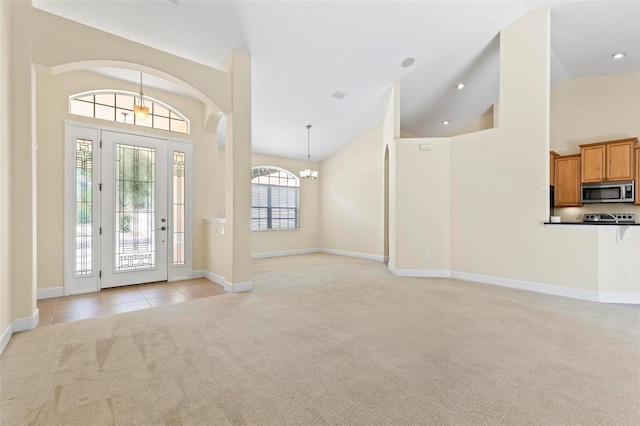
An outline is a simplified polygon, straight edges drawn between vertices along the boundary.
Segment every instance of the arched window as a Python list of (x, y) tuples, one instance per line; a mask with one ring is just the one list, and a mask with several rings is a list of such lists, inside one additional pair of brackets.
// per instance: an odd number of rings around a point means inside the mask
[(274, 166), (260, 166), (252, 168), (252, 207), (251, 226), (253, 231), (292, 229), (299, 229), (299, 178), (289, 171)]
[(189, 120), (175, 109), (162, 102), (144, 95), (145, 105), (149, 107), (149, 116), (144, 120), (138, 120), (134, 114), (134, 101), (139, 95), (131, 92), (112, 90), (97, 90), (69, 96), (69, 112), (73, 114), (116, 122), (126, 123), (138, 126), (189, 134)]

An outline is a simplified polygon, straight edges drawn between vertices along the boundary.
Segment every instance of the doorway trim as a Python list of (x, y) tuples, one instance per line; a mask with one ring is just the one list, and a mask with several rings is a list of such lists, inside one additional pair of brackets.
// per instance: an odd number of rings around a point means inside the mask
[[(112, 132), (163, 140), (167, 142), (167, 161), (169, 166), (167, 176), (167, 201), (169, 230), (167, 273), (168, 281), (193, 279), (193, 141), (188, 139), (168, 137), (162, 135), (87, 123), (66, 119), (65, 125), (64, 172), (65, 179), (64, 226), (64, 295), (72, 295), (100, 291), (100, 254), (101, 200), (99, 188), (102, 177), (101, 170), (102, 162), (100, 144), (103, 132)], [(85, 139), (92, 144), (91, 242), (92, 246), (91, 252), (90, 273), (77, 276), (75, 267), (76, 257), (75, 247), (76, 235), (76, 139)], [(174, 222), (173, 199), (173, 156), (174, 152), (185, 153), (185, 252), (183, 264), (174, 265), (173, 258), (174, 235), (172, 231)]]

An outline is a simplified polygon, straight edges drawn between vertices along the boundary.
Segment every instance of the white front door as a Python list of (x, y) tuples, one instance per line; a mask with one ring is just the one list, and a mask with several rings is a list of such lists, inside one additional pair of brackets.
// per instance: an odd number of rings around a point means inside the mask
[(101, 273), (100, 288), (168, 280), (168, 268), (169, 226), (167, 183), (168, 141), (164, 139), (107, 131), (102, 131), (102, 152), (101, 231)]

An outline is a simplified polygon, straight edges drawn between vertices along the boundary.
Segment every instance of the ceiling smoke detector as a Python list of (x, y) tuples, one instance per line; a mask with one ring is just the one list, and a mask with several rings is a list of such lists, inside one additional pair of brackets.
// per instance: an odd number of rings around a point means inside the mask
[(332, 96), (332, 97), (337, 99), (339, 100), (343, 100), (347, 95), (348, 94), (340, 91), (336, 91)]

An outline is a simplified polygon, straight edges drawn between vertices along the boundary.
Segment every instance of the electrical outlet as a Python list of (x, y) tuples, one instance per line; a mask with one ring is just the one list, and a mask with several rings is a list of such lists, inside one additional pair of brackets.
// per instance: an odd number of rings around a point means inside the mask
[(425, 260), (429, 261), (430, 259), (431, 261), (431, 257), (430, 253), (426, 253), (425, 258)]
[(579, 213), (576, 215), (576, 219), (582, 219), (582, 215), (583, 214)]
[(632, 275), (632, 274), (631, 270), (627, 269), (625, 272), (625, 278), (627, 279), (631, 279)]
[(221, 226), (220, 229), (220, 234), (224, 235), (225, 233), (225, 228)]

